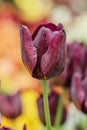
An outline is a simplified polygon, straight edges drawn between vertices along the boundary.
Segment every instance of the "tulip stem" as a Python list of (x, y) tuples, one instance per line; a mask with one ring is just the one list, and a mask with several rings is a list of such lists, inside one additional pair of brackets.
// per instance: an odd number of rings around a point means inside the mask
[(45, 80), (43, 80), (43, 89), (44, 103), (44, 108), (46, 121), (47, 127), (48, 130), (51, 130), (51, 121), (49, 108), (48, 97), (48, 90), (47, 81)]
[(64, 89), (63, 91), (59, 98), (59, 102), (57, 106), (57, 112), (56, 110), (57, 114), (56, 112), (55, 125), (54, 124), (55, 128), (57, 128), (57, 130), (59, 130), (60, 125), (62, 117), (63, 109), (63, 98), (65, 93)]
[(0, 112), (0, 129), (1, 127), (2, 121), (2, 117)]
[(86, 120), (85, 124), (86, 122), (85, 126), (85, 130), (87, 130), (87, 114), (86, 116)]

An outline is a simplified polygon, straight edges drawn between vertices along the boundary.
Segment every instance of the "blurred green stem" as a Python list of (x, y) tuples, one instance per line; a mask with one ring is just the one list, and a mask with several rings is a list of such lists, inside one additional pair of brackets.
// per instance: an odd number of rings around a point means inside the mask
[(55, 128), (58, 130), (59, 130), (60, 125), (61, 123), (63, 111), (63, 99), (65, 92), (65, 90), (63, 90), (63, 91), (59, 98), (59, 102), (57, 107), (57, 111), (55, 121)]
[(86, 117), (85, 126), (85, 130), (87, 130), (87, 114)]
[(47, 127), (48, 130), (51, 130), (51, 121), (49, 108), (48, 97), (48, 90), (47, 81), (45, 80), (43, 80), (43, 89), (44, 103), (44, 108), (46, 121)]

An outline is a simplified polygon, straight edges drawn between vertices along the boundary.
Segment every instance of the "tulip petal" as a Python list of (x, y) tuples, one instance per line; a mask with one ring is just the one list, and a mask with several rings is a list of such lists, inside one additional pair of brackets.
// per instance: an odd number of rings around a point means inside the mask
[(43, 27), (42, 27), (35, 38), (34, 43), (34, 44), (37, 49), (37, 55), (40, 60), (42, 56), (47, 50), (49, 45), (49, 44), (51, 40), (52, 34), (53, 34), (51, 30), (47, 28)]
[(32, 39), (34, 40), (37, 35), (39, 31), (42, 27), (45, 27), (45, 24), (40, 24), (42, 25), (39, 25), (32, 35)]
[(0, 95), (0, 110), (2, 114), (8, 118), (13, 118), (13, 119), (20, 115), (22, 111), (21, 101), (19, 93), (16, 93), (18, 94), (8, 96), (1, 94)]
[(63, 29), (63, 26), (60, 22), (57, 27), (56, 25), (55, 25), (51, 23), (49, 23), (46, 25), (44, 26), (48, 28), (52, 31), (59, 31)]
[(33, 72), (33, 76), (36, 77), (40, 77), (38, 78), (43, 77), (40, 62), (41, 64), (41, 58), (43, 54), (47, 51), (49, 44), (51, 40), (52, 34), (53, 34), (51, 30), (47, 28), (43, 27), (42, 27), (39, 31), (37, 35), (34, 40), (34, 45), (37, 49), (37, 66), (36, 64), (35, 68)]
[(2, 127), (0, 130), (13, 130), (11, 129), (6, 127)]
[[(57, 110), (57, 106), (59, 105), (59, 101), (60, 95), (59, 93), (56, 93), (52, 91), (49, 95), (48, 97), (49, 105), (50, 116), (51, 120), (51, 124), (54, 125), (55, 121), (56, 114)], [(37, 102), (38, 110), (40, 119), (45, 126), (46, 124), (45, 116), (44, 109), (43, 96), (42, 94), (38, 99)], [(66, 121), (67, 115), (67, 108), (66, 110), (64, 103), (63, 105), (63, 110), (62, 117), (60, 118), (62, 118), (60, 123), (62, 124)]]
[(59, 74), (64, 68), (66, 53), (66, 42), (65, 44), (66, 36), (64, 30), (60, 31), (59, 32), (57, 31), (54, 32), (53, 35), (51, 42), (49, 45), (49, 47), (45, 54), (42, 56), (41, 63), (41, 67), (44, 77), (49, 78), (52, 76)]
[(23, 129), (23, 130), (27, 130), (27, 128), (26, 124), (24, 124)]
[(81, 74), (77, 72), (73, 75), (71, 86), (71, 95), (72, 99), (77, 107), (80, 109), (81, 109), (83, 103), (85, 98), (85, 94), (83, 88), (83, 84), (81, 80)]
[(63, 29), (63, 26), (60, 22), (57, 27), (56, 25), (52, 23), (47, 23), (49, 24), (43, 24), (39, 25), (35, 31), (34, 32), (32, 36), (33, 41), (34, 40), (39, 31), (42, 27), (49, 28), (52, 32), (55, 31), (59, 31)]
[(29, 31), (27, 27), (23, 25), (22, 25), (20, 29), (20, 33), (21, 45), (21, 49), (22, 59), (24, 63), (27, 67), (31, 73), (32, 73), (32, 72), (34, 69), (36, 65), (37, 59), (37, 54), (36, 49), (34, 45)]
[(87, 98), (85, 98), (82, 104), (81, 110), (85, 113), (87, 114)]

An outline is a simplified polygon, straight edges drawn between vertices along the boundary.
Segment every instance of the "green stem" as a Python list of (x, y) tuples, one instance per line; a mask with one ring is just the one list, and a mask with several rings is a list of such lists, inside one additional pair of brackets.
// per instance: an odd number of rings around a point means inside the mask
[(86, 117), (85, 126), (85, 130), (87, 130), (87, 114)]
[(62, 91), (64, 92), (60, 95), (59, 100), (59, 102), (57, 107), (57, 111), (55, 121), (55, 125), (54, 125), (56, 129), (57, 127), (57, 130), (59, 130), (60, 124), (62, 119), (63, 107), (63, 99), (65, 91)]
[(44, 103), (44, 108), (46, 121), (47, 127), (48, 130), (51, 130), (51, 126), (50, 113), (49, 109), (48, 96), (48, 88), (46, 80), (43, 80), (43, 89)]

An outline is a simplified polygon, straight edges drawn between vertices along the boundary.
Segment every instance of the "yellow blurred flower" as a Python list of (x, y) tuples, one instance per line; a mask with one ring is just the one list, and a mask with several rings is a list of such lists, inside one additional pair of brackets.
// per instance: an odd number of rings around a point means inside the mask
[(38, 97), (38, 93), (37, 93), (32, 90), (28, 90), (30, 91), (25, 91), (22, 93), (22, 97), (23, 109), (23, 113), (28, 117), (32, 117), (30, 119), (32, 120), (34, 118), (38, 118), (38, 114), (37, 114), (38, 112), (37, 107), (36, 100)]
[(14, 128), (14, 121), (3, 116), (2, 115), (2, 120), (1, 125), (6, 127), (13, 128)]
[(52, 6), (53, 5), (51, 0), (14, 0), (14, 1), (18, 7), (18, 8), (22, 10), (23, 16), (23, 18), (27, 20), (32, 23), (37, 22), (41, 20), (49, 14), (51, 10)]
[(3, 116), (2, 119), (2, 126), (10, 127), (14, 130), (22, 130), (25, 123), (27, 127), (27, 130), (42, 130), (43, 126), (41, 122), (40, 121), (38, 114), (38, 111), (36, 101), (39, 95), (38, 94), (38, 93), (32, 90), (28, 90), (30, 91), (23, 91), (21, 95), (22, 102), (23, 108), (23, 112), (20, 116), (13, 120), (9, 119), (7, 119), (7, 118)]

